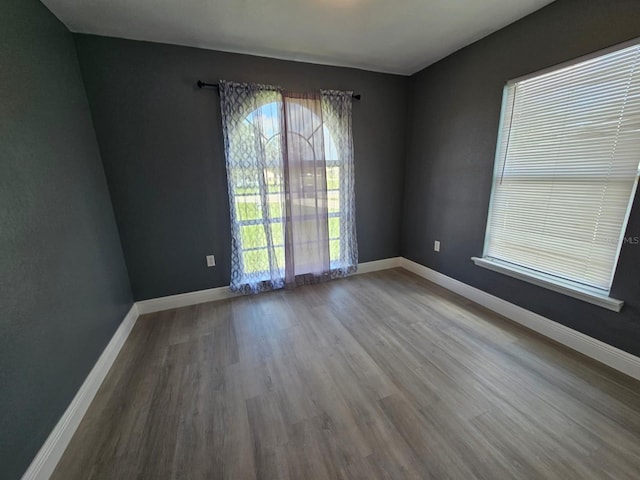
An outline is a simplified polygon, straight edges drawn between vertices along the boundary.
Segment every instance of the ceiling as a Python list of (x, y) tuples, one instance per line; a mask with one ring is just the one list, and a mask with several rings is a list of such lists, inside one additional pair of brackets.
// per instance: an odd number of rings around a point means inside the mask
[(552, 0), (41, 0), (72, 32), (77, 32), (190, 46), (292, 60), (352, 67), (376, 71), (408, 75), (548, 4)]

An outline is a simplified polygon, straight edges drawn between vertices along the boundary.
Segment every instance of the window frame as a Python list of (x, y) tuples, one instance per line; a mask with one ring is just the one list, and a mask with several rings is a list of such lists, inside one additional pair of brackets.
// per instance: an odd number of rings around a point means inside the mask
[[(495, 155), (491, 179), (492, 183), (484, 239), (482, 257), (471, 257), (475, 265), (581, 300), (619, 313), (625, 302), (610, 296), (610, 292), (578, 283), (558, 276), (515, 264), (508, 261), (487, 256), (489, 244), (490, 228), (494, 211), (496, 169), (501, 160), (499, 147), (502, 143), (504, 134), (503, 130), (510, 87), (520, 82), (571, 66), (630, 47), (640, 45), (640, 37), (631, 40), (540, 70), (509, 80), (503, 88)], [(640, 166), (635, 179), (618, 243), (612, 275), (614, 280), (632, 207), (635, 202), (640, 174)]]

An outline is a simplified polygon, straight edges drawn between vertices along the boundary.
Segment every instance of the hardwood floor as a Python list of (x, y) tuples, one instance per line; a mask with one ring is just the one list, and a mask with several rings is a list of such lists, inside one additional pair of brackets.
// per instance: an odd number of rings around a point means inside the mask
[(291, 479), (473, 479), (543, 478), (547, 479), (640, 478), (640, 383), (551, 342), (403, 270), (395, 269), (306, 287), (188, 307), (141, 317), (54, 473), (52, 479)]

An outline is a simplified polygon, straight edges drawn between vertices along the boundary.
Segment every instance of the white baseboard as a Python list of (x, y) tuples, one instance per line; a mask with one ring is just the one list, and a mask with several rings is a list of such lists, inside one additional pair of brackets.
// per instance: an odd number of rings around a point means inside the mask
[(609, 366), (634, 378), (640, 380), (640, 358), (622, 350), (562, 325), (547, 318), (480, 290), (408, 259), (402, 258), (400, 262), (401, 267), (481, 305), (509, 319), (570, 348)]
[(401, 257), (392, 257), (390, 258), (382, 259), (358, 264), (358, 268), (356, 272), (353, 273), (353, 275), (364, 274), (399, 267), (401, 266)]
[(230, 298), (237, 296), (239, 295), (231, 291), (228, 286), (220, 287), (197, 291), (155, 298), (136, 302), (137, 307), (140, 315), (193, 305)]
[(45, 480), (49, 479), (96, 394), (103, 381), (130, 333), (138, 317), (137, 307), (134, 303), (129, 311), (71, 402), (69, 406), (56, 425), (23, 476), (21, 480)]
[[(137, 302), (138, 311), (140, 315), (193, 305), (231, 298), (239, 295), (231, 291), (228, 286), (214, 288), (162, 297)], [(401, 262), (401, 257), (394, 257), (385, 259), (362, 263), (358, 264), (358, 269), (353, 275), (366, 273), (399, 267)]]

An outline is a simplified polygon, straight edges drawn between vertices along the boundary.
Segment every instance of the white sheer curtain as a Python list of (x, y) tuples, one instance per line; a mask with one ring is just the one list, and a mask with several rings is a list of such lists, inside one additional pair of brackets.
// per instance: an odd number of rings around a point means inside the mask
[(284, 97), (284, 105), (286, 136), (286, 154), (284, 160), (287, 182), (287, 247), (287, 272), (286, 281), (288, 285), (314, 282), (330, 273), (329, 233), (328, 228), (328, 207), (324, 135), (320, 94), (297, 94), (287, 93)]
[(319, 93), (283, 93), (277, 87), (220, 81), (220, 91), (232, 224), (232, 264), (231, 289), (243, 292), (254, 292), (316, 282), (345, 275), (357, 269), (357, 243), (355, 237), (355, 212), (353, 170), (353, 145), (351, 131), (351, 92), (323, 91)]

